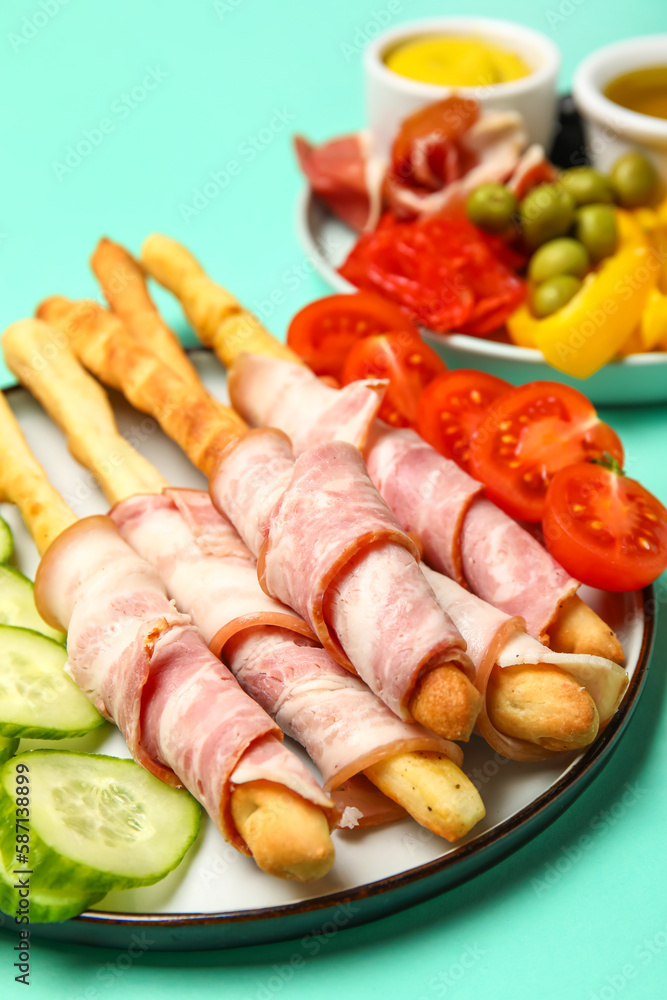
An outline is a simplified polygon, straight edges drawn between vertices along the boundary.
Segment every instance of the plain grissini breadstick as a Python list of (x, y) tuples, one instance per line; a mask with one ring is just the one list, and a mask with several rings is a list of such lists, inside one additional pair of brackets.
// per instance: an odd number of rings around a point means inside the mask
[(190, 322), (205, 346), (213, 348), (225, 365), (231, 364), (235, 357), (244, 352), (266, 354), (299, 363), (301, 359), (289, 348), (276, 340), (253, 314), (246, 310), (232, 294), (211, 280), (196, 259), (182, 245), (166, 236), (154, 234), (143, 243), (141, 259), (148, 273), (179, 299)]
[[(55, 326), (69, 337), (74, 351), (96, 376), (121, 391), (136, 408), (151, 414), (203, 472), (210, 476), (223, 449), (247, 429), (233, 411), (211, 398), (204, 389), (189, 384), (133, 339), (119, 320), (94, 303), (73, 304), (62, 298), (51, 298), (42, 303), (37, 310), (38, 316)], [(458, 667), (446, 663), (434, 667), (418, 678), (408, 704), (411, 718), (448, 739), (465, 740), (469, 738), (481, 706), (481, 698), (473, 685)]]
[[(279, 877), (308, 881), (323, 877), (330, 869), (334, 860), (334, 851), (330, 836), (329, 823), (322, 809), (283, 786), (260, 780), (241, 784), (232, 790), (230, 806), (238, 832), (262, 870)], [(0, 495), (4, 501), (17, 504), (42, 555), (46, 555), (52, 543), (78, 520), (49, 482), (44, 471), (32, 454), (2, 393), (0, 393)], [(10, 327), (4, 337), (18, 342), (35, 321), (29, 320)], [(295, 829), (303, 831), (303, 836), (295, 835)]]
[[(597, 734), (599, 722), (596, 706), (588, 693), (559, 668), (545, 665), (538, 669), (529, 665), (510, 671), (494, 670), (487, 694), (487, 711), (494, 726), (508, 735), (533, 742), (550, 750), (575, 749), (590, 744)], [(167, 271), (166, 260), (181, 261), (179, 276), (173, 283), (175, 287), (183, 287), (183, 274), (189, 269), (188, 257), (178, 253), (173, 242), (160, 237), (150, 237), (146, 246), (161, 249), (162, 275)], [(420, 679), (420, 703), (425, 706), (432, 696), (437, 697), (437, 686), (433, 695), (431, 681), (428, 674)], [(188, 362), (183, 349), (178, 348), (181, 365), (171, 364), (178, 371), (187, 368)], [(442, 714), (444, 706), (431, 706), (431, 715)], [(125, 315), (131, 313), (131, 302), (122, 303)], [(458, 680), (455, 668), (449, 668), (452, 672), (452, 689)], [(461, 691), (460, 697), (465, 699), (465, 691)], [(117, 298), (124, 298), (121, 289)], [(578, 598), (580, 606), (587, 607)], [(146, 289), (146, 298), (151, 301)]]
[[(7, 329), (2, 341), (8, 365), (46, 409), (66, 437), (70, 450), (95, 476), (110, 503), (115, 504), (136, 493), (159, 492), (168, 485), (161, 475), (120, 436), (105, 391), (81, 366), (67, 345), (47, 355), (44, 349), (52, 340), (53, 330), (40, 321), (23, 321)], [(394, 754), (364, 770), (368, 778), (428, 829), (450, 840), (460, 839), (485, 813), (478, 791), (455, 763), (442, 754), (406, 751)], [(298, 859), (308, 855), (308, 844), (323, 844), (320, 819), (306, 803), (294, 804), (293, 797), (278, 787), (257, 782), (237, 787), (232, 802), (233, 816), (260, 867), (272, 871), (279, 865), (293, 873), (298, 870)], [(121, 450), (126, 445), (127, 470), (120, 478), (108, 455)], [(280, 836), (285, 847), (277, 861), (272, 843)], [(284, 826), (271, 834), (267, 824), (283, 822)], [(31, 362), (36, 355), (45, 359), (37, 368)]]
[(159, 357), (169, 366), (177, 369), (184, 380), (199, 385), (200, 381), (197, 371), (187, 357), (183, 358), (180, 343), (176, 335), (164, 322), (148, 293), (144, 274), (140, 264), (121, 246), (104, 237), (99, 242), (91, 257), (90, 263), (111, 309), (123, 322), (133, 337)]

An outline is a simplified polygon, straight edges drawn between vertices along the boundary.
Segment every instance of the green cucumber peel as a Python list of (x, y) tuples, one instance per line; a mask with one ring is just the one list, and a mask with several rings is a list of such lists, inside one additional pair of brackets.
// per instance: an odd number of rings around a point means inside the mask
[(56, 740), (84, 735), (102, 725), (104, 719), (64, 670), (67, 659), (67, 651), (61, 644), (33, 630), (0, 624), (0, 737), (40, 738)]
[[(0, 854), (8, 867), (16, 855), (16, 821), (18, 804), (26, 800), (20, 789), (29, 788), (29, 862), (40, 887), (60, 889), (65, 885), (80, 893), (100, 893), (156, 883), (177, 867), (199, 832), (202, 808), (186, 791), (169, 787), (133, 761), (100, 755), (53, 750), (35, 750), (18, 755), (0, 767)], [(28, 782), (20, 782), (20, 774), (28, 775)]]

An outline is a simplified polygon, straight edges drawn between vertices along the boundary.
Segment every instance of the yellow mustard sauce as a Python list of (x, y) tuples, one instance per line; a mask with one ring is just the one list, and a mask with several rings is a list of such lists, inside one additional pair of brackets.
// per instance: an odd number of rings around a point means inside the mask
[(398, 45), (385, 55), (384, 61), (388, 68), (399, 74), (414, 80), (443, 86), (462, 87), (475, 87), (513, 81), (531, 74), (531, 68), (515, 53), (475, 37), (455, 36), (426, 36), (414, 38)]
[(667, 120), (667, 65), (643, 68), (618, 77), (609, 83), (603, 93), (608, 99), (621, 106), (638, 113)]

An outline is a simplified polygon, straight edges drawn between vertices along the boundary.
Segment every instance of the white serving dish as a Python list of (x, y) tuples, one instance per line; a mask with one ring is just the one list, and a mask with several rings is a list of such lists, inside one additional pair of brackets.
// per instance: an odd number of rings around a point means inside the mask
[[(617, 596), (584, 588), (583, 596), (617, 632), (625, 650), (630, 682), (620, 710), (591, 747), (576, 755), (561, 754), (547, 761), (526, 765), (506, 760), (475, 736), (465, 748), (465, 770), (480, 787), (487, 811), (485, 819), (457, 845), (450, 845), (408, 819), (373, 830), (335, 833), (337, 860), (332, 872), (319, 882), (307, 885), (270, 878), (227, 844), (205, 817), (200, 837), (180, 867), (154, 886), (109, 894), (88, 913), (61, 924), (31, 925), (31, 935), (125, 950), (134, 934), (144, 932), (155, 950), (221, 948), (293, 938), (309, 939), (330, 929), (371, 921), (440, 893), (486, 870), (561, 816), (564, 809), (580, 795), (617, 746), (637, 702), (647, 671), (654, 624), (654, 604), (650, 590)], [(8, 391), (8, 400), (39, 462), (79, 516), (102, 513), (108, 508), (92, 477), (69, 456), (63, 437), (27, 391), (17, 388)], [(122, 433), (176, 486), (206, 488), (204, 479), (150, 418), (138, 413), (113, 393), (112, 400)], [(129, 753), (118, 731), (109, 724), (83, 738), (59, 742), (60, 747), (127, 757)], [(33, 577), (38, 563), (37, 553), (15, 508), (2, 503), (0, 512), (9, 522), (16, 538), (16, 565)], [(199, 350), (192, 357), (209, 390), (226, 401), (225, 376), (214, 356)], [(16, 930), (13, 919), (0, 916), (0, 926)], [(41, 745), (38, 741), (22, 741), (21, 751)]]

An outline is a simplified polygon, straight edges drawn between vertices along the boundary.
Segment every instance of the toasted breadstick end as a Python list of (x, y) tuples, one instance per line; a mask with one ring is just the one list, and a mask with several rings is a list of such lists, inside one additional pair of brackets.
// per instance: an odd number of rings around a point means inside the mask
[(69, 337), (71, 346), (86, 367), (104, 382), (120, 390), (136, 408), (153, 416), (168, 436), (178, 443), (193, 463), (206, 475), (210, 475), (221, 452), (229, 442), (245, 432), (247, 426), (234, 411), (210, 396), (203, 386), (185, 380), (151, 352), (135, 342), (119, 319), (93, 302), (69, 303), (61, 298), (51, 298), (40, 304), (38, 315), (50, 322)]
[(262, 779), (237, 786), (231, 795), (231, 810), (235, 825), (248, 846), (259, 868), (272, 876), (300, 881), (314, 881), (326, 875), (333, 865), (335, 854), (330, 835), (328, 821), (322, 810), (285, 787)]
[(104, 295), (113, 311), (122, 321), (135, 340), (160, 358), (187, 381), (196, 384), (200, 383), (199, 375), (183, 350), (177, 336), (162, 319), (148, 291), (144, 272), (140, 264), (122, 246), (102, 237), (91, 257), (91, 266), (102, 288)]
[(69, 449), (75, 459), (91, 471), (101, 485), (110, 504), (116, 503), (136, 493), (160, 493), (168, 484), (167, 480), (120, 435), (106, 394), (102, 388), (82, 367), (65, 342), (58, 345), (57, 350), (48, 350), (58, 333), (40, 320), (24, 320), (9, 326), (1, 339), (7, 365), (41, 403), (66, 436)]
[(402, 806), (420, 824), (440, 836), (451, 842), (458, 840), (471, 830), (485, 815), (485, 809), (478, 791), (462, 771), (446, 756), (430, 751), (415, 751), (395, 755), (378, 762), (365, 769), (364, 773), (385, 795)]
[(3, 394), (0, 391), (0, 500), (16, 504), (41, 556), (58, 536), (78, 519), (59, 494), (50, 484), (43, 468), (34, 457)]
[(421, 675), (418, 679), (410, 699), (408, 708), (414, 720), (420, 723), (426, 728), (448, 739), (468, 741), (482, 705), (481, 695), (460, 669), (452, 664), (446, 664), (436, 667)]
[(621, 644), (613, 631), (578, 595), (573, 594), (563, 602), (554, 621), (549, 627), (548, 646), (558, 652), (596, 655), (623, 664), (624, 656)]
[(596, 738), (599, 727), (599, 718), (596, 706), (589, 693), (570, 675), (558, 668), (545, 664), (528, 665), (522, 664), (505, 668), (493, 667), (487, 689), (487, 711), (491, 722), (501, 733), (536, 744), (553, 751), (573, 750), (587, 746)]
[(275, 357), (301, 364), (302, 360), (289, 348), (271, 335), (254, 315), (245, 309), (231, 293), (210, 279), (196, 259), (179, 242), (159, 234), (153, 234), (145, 240), (141, 252), (142, 262), (149, 273), (180, 300), (186, 315), (197, 335), (205, 345), (212, 348), (225, 366), (230, 366), (236, 357), (245, 352)]

